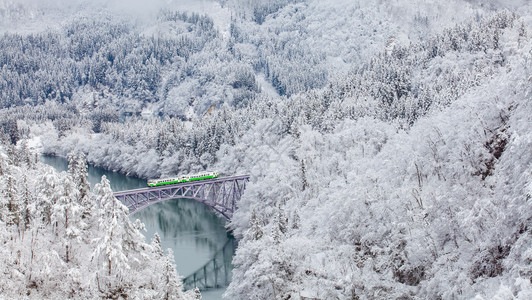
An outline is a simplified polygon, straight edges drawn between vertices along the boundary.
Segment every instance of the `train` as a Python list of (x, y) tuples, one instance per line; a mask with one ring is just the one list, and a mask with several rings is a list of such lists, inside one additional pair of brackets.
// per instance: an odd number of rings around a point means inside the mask
[(150, 187), (162, 186), (163, 185), (176, 184), (186, 182), (201, 180), (216, 178), (220, 175), (218, 171), (205, 171), (200, 173), (195, 174), (183, 175), (174, 177), (158, 179), (152, 179), (147, 181), (147, 185)]

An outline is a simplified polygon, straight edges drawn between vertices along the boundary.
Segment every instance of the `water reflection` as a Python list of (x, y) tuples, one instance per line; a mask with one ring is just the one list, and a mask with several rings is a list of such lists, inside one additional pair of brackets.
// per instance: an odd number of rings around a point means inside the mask
[(146, 235), (152, 237), (156, 231), (161, 237), (163, 249), (172, 248), (175, 254), (177, 268), (181, 276), (187, 276), (201, 267), (215, 255), (225, 244), (230, 237), (225, 229), (225, 219), (217, 216), (203, 204), (189, 199), (175, 199), (155, 204), (133, 215), (132, 218), (138, 218), (145, 224), (148, 231)]
[(183, 283), (185, 290), (192, 289), (196, 287), (203, 291), (215, 288), (227, 287), (231, 281), (232, 275), (232, 257), (235, 251), (236, 245), (236, 241), (231, 238), (226, 243), (222, 249), (216, 253), (212, 259), (195, 272), (187, 277), (183, 278)]

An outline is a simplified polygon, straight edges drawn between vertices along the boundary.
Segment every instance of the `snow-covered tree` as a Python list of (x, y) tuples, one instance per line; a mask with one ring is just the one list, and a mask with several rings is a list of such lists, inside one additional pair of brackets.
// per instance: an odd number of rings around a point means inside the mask
[(96, 280), (100, 291), (107, 297), (113, 297), (113, 295), (117, 295), (127, 288), (128, 282), (127, 277), (130, 267), (130, 263), (128, 254), (124, 248), (124, 238), (128, 225), (130, 226), (127, 214), (127, 208), (114, 197), (108, 181), (103, 175), (101, 181), (94, 189), (97, 196), (97, 200), (101, 208), (101, 214), (99, 228), (102, 233), (101, 237), (96, 242), (96, 247), (94, 251), (92, 259), (97, 266), (97, 272), (93, 280)]
[(40, 176), (39, 183), (39, 193), (36, 202), (34, 206), (34, 213), (41, 218), (43, 223), (46, 225), (52, 224), (52, 215), (54, 210), (54, 206), (62, 195), (60, 194), (61, 190), (60, 188), (61, 184), (60, 178), (57, 175), (53, 170), (49, 169), (47, 172)]
[(95, 203), (90, 198), (89, 191), (90, 193), (90, 184), (88, 181), (88, 176), (87, 165), (86, 161), (85, 156), (81, 151), (77, 155), (70, 153), (68, 157), (68, 171), (74, 182), (73, 182), (75, 187), (79, 192), (78, 198), (76, 200), (81, 207), (82, 211), (82, 218), (86, 218), (90, 216), (94, 208)]
[(54, 233), (59, 236), (65, 248), (65, 261), (67, 264), (71, 261), (70, 254), (78, 242), (81, 237), (81, 233), (86, 225), (81, 218), (82, 208), (77, 201), (80, 192), (70, 178), (68, 177), (63, 180), (61, 187), (61, 195), (54, 204), (54, 208), (51, 220), (54, 225)]
[(172, 250), (168, 248), (168, 252), (164, 260), (164, 265), (161, 273), (162, 277), (161, 283), (159, 287), (161, 291), (159, 295), (160, 299), (171, 300), (183, 299), (183, 292), (182, 294), (183, 287), (181, 279), (178, 277), (177, 272), (175, 266), (174, 256)]
[(22, 179), (21, 188), (21, 218), (22, 226), (21, 230), (25, 231), (29, 228), (32, 223), (33, 216), (31, 210), (31, 205), (34, 200), (32, 194), (29, 189), (28, 181), (27, 180), (27, 176), (23, 175)]
[(159, 257), (163, 257), (164, 256), (164, 252), (161, 245), (161, 240), (159, 234), (156, 232), (154, 235), (154, 236), (151, 243), (153, 254)]
[[(17, 166), (5, 162), (5, 173), (0, 178), (2, 193), (1, 201), (2, 215), (0, 219), (0, 243), (4, 245), (0, 251), (0, 262), (4, 268), (3, 276), (0, 276), (0, 288), (2, 295), (14, 298), (29, 294), (38, 298), (75, 298), (126, 297), (145, 299), (156, 299), (168, 292), (172, 299), (195, 299), (194, 295), (182, 291), (182, 285), (171, 257), (165, 257), (160, 247), (160, 240), (150, 245), (146, 244), (142, 235), (143, 225), (140, 221), (130, 222), (126, 208), (114, 198), (107, 179), (103, 178), (101, 183), (97, 186), (97, 196), (88, 191), (87, 196), (101, 201), (102, 209), (92, 206), (92, 211), (83, 218), (83, 208), (79, 202), (81, 191), (75, 183), (76, 178), (69, 173), (64, 172), (59, 174), (38, 163), (31, 167), (23, 163)], [(18, 208), (5, 197), (10, 190), (5, 183), (13, 184), (18, 177), (19, 181), (17, 198)], [(5, 157), (3, 144), (0, 148), (0, 157)], [(18, 229), (16, 225), (14, 212), (18, 212)], [(11, 224), (7, 225), (3, 217), (9, 218)], [(167, 272), (160, 272), (166, 268)], [(32, 191), (37, 192), (35, 197)]]
[(262, 227), (262, 225), (259, 217), (255, 209), (253, 209), (251, 215), (250, 220), (251, 224), (250, 227), (247, 232), (247, 239), (252, 240), (257, 240), (261, 239), (264, 234)]
[(7, 226), (15, 226), (18, 228), (21, 223), (21, 207), (20, 198), (18, 192), (18, 186), (16, 178), (12, 175), (8, 174), (3, 176), (5, 176), (4, 183), (2, 187), (2, 208), (0, 218), (5, 222)]

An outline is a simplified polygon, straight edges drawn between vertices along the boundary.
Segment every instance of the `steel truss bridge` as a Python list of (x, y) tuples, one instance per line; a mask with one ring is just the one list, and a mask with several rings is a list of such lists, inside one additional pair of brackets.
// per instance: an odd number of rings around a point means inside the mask
[(227, 219), (231, 219), (233, 214), (249, 180), (250, 175), (240, 175), (242, 176), (221, 177), (208, 180), (204, 180), (168, 185), (157, 187), (151, 187), (115, 192), (114, 196), (128, 207), (130, 216), (135, 213), (153, 204), (171, 199), (182, 198), (192, 199), (203, 203), (222, 215)]

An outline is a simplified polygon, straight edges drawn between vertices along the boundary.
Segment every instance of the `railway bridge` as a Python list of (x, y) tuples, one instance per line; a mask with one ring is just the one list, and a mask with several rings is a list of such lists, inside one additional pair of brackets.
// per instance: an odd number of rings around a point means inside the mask
[(233, 214), (249, 180), (250, 175), (239, 175), (241, 176), (221, 177), (215, 178), (208, 180), (203, 180), (155, 187), (151, 187), (121, 191), (114, 193), (115, 197), (128, 207), (130, 216), (135, 213), (153, 204), (164, 201), (177, 198), (186, 198), (195, 200), (203, 203), (222, 215), (227, 219), (231, 219)]

